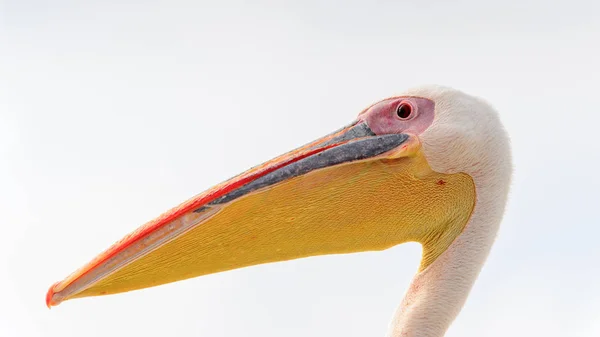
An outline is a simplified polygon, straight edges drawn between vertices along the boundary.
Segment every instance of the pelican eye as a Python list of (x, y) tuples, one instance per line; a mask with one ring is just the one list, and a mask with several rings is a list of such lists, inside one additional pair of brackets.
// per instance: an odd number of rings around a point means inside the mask
[(405, 102), (402, 102), (397, 108), (396, 113), (399, 118), (404, 120), (407, 119), (411, 118), (413, 114), (413, 109), (411, 105)]

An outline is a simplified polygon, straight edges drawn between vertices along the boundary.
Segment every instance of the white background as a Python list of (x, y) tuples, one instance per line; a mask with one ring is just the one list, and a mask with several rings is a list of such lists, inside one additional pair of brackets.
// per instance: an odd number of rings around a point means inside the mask
[(419, 263), (420, 246), (410, 243), (383, 252), (322, 257), (243, 269), (121, 295), (73, 300), (48, 311), (44, 302), (46, 289), (133, 229), (180, 202), (252, 166), (347, 124), (365, 106), (417, 84), (434, 83), (452, 86), (489, 100), (500, 112), (513, 141), (515, 173), (507, 214), (492, 253), (464, 309), (446, 336), (600, 336), (600, 135), (599, 126), (600, 8), (598, 1), (451, 1), (374, 1), (220, 2), (216, 5), (198, 1), (0, 1), (0, 336), (384, 336), (389, 321)]

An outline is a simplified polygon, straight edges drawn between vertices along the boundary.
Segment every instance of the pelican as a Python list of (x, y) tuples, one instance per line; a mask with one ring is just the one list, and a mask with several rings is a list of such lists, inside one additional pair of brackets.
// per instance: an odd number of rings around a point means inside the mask
[(509, 138), (495, 110), (484, 100), (455, 89), (441, 86), (420, 86), (375, 103), (363, 110), (353, 122), (334, 132), (246, 171), (186, 201), (132, 232), (63, 280), (52, 285), (47, 292), (46, 303), (49, 307), (74, 298), (120, 293), (249, 266), (321, 255), (384, 250), (405, 242), (419, 242), (422, 246), (422, 256), (419, 268), (389, 326), (389, 336), (442, 337), (462, 308), (492, 246), (504, 213), (512, 172)]

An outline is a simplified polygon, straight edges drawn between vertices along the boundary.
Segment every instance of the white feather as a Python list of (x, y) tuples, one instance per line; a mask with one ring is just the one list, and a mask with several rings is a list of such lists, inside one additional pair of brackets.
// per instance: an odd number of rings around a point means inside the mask
[(490, 251), (504, 213), (512, 172), (512, 164), (509, 139), (496, 111), (484, 101), (454, 89), (438, 86), (425, 86), (411, 89), (402, 94), (432, 99), (436, 103), (434, 123), (420, 136), (426, 158), (431, 166), (436, 172), (447, 173), (465, 172), (473, 178), (476, 188), (476, 205), (473, 213), (463, 232), (441, 256), (425, 270), (415, 276), (406, 294), (391, 323), (389, 335), (396, 337), (442, 337), (460, 311)]

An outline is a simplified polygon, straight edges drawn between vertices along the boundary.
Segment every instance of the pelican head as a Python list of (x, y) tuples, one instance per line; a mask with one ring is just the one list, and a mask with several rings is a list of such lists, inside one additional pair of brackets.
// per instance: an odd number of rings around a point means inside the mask
[(511, 164), (509, 140), (496, 112), (483, 100), (447, 87), (422, 86), (380, 101), (363, 110), (352, 123), (326, 136), (253, 168), (186, 201), (131, 233), (63, 280), (51, 286), (46, 297), (48, 307), (73, 298), (111, 294), (150, 287), (208, 274), (261, 264), (319, 255), (383, 250), (405, 242), (420, 242), (423, 248), (420, 266), (390, 325), (390, 336), (443, 336), (463, 305), (492, 245), (504, 211), (510, 182)]

